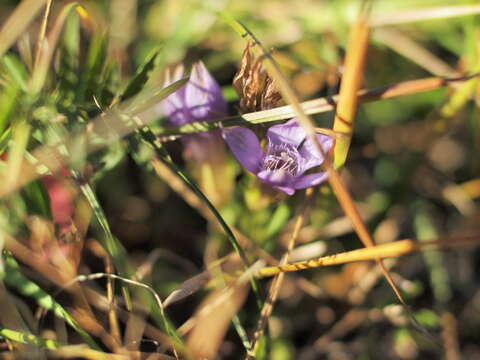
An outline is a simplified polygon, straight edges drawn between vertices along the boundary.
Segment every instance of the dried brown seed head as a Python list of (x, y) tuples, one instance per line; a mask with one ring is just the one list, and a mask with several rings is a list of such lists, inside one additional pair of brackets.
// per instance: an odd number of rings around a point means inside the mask
[(254, 59), (251, 53), (251, 48), (255, 45), (249, 41), (244, 51), (240, 68), (233, 80), (233, 86), (240, 98), (240, 111), (243, 113), (251, 112), (273, 108), (281, 100), (281, 96), (272, 80), (267, 73), (262, 64), (262, 57)]

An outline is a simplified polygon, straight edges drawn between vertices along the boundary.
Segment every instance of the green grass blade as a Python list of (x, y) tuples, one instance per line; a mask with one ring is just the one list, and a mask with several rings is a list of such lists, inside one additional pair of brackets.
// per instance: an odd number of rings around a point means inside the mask
[(30, 81), (30, 90), (33, 95), (37, 95), (42, 89), (46, 81), (48, 73), (56, 48), (61, 33), (65, 23), (68, 18), (77, 7), (81, 5), (75, 2), (64, 6), (59, 14), (49, 35), (48, 39), (44, 39), (40, 44), (39, 56), (36, 60), (35, 66)]
[(24, 344), (33, 345), (41, 347), (52, 350), (58, 349), (61, 345), (60, 343), (54, 340), (47, 339), (35, 336), (36, 335), (28, 334), (6, 328), (0, 327), (0, 337), (16, 342)]
[(122, 101), (123, 101), (135, 95), (141, 91), (148, 80), (150, 73), (155, 67), (155, 61), (159, 53), (159, 49), (152, 54), (146, 62), (140, 69), (134, 77), (127, 86), (120, 99)]
[[(179, 177), (207, 206), (214, 215), (225, 232), (234, 250), (238, 253), (244, 264), (244, 268), (247, 269), (249, 265), (249, 262), (244, 251), (238, 242), (232, 231), (219, 212), (193, 181), (173, 162), (167, 152), (150, 129), (149, 127), (145, 126), (138, 130), (138, 132), (141, 139), (154, 149), (157, 155), (177, 177)], [(232, 319), (235, 328), (247, 352), (251, 350), (251, 346), (247, 334), (240, 321), (240, 320), (236, 314)], [(250, 279), (252, 288), (257, 298), (257, 304), (261, 309), (262, 303), (258, 282), (253, 278)]]
[(89, 184), (81, 185), (81, 190), (89, 203), (94, 213), (96, 219), (105, 236), (105, 240), (103, 244), (107, 252), (111, 255), (115, 265), (122, 276), (127, 276), (130, 272), (128, 269), (126, 258), (126, 252), (119, 240), (114, 237), (112, 233), (104, 212), (93, 190)]
[(75, 320), (62, 306), (55, 301), (55, 299), (43, 290), (35, 283), (27, 278), (21, 273), (19, 265), (13, 257), (8, 253), (4, 253), (5, 267), (5, 276), (4, 280), (7, 285), (14, 288), (22, 294), (27, 297), (34, 299), (38, 305), (48, 310), (53, 311), (56, 316), (65, 320), (84, 340), (91, 348), (99, 350), (101, 349), (86, 331), (81, 328)]

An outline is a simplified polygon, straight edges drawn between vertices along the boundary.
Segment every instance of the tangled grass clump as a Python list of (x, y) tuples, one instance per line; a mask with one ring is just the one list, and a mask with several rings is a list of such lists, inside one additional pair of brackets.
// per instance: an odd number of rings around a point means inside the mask
[(197, 1), (124, 0), (96, 1), (11, 0), (0, 3), (0, 128), (0, 309), (0, 353), (4, 358), (171, 359), (372, 359), (477, 358), (480, 354), (476, 329), (480, 323), (478, 304), (478, 266), (479, 128), (478, 124), (480, 40), (479, 7), (473, 0), (454, 5), (442, 0), (433, 8), (429, 2), (408, 2), (335, 0), (330, 2), (246, 1), (239, 3), (222, 0), (215, 6)]

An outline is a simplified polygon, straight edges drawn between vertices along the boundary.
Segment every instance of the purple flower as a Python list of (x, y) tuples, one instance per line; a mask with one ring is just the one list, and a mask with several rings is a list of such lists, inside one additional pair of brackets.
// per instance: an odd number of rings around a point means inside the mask
[[(240, 127), (223, 130), (223, 136), (236, 158), (244, 168), (253, 173), (263, 182), (290, 195), (296, 190), (318, 185), (327, 179), (327, 172), (318, 172), (305, 174), (306, 171), (323, 163), (324, 157), (317, 150), (312, 142), (306, 138), (306, 132), (293, 118), (285, 124), (272, 126), (268, 130), (266, 135), (267, 139), (266, 152), (262, 150), (259, 140), (250, 129)], [(329, 136), (318, 133), (317, 137), (325, 154), (333, 147), (333, 139)]]
[[(219, 85), (208, 71), (203, 63), (200, 61), (193, 65), (189, 81), (181, 88), (174, 93), (168, 96), (160, 105), (161, 110), (169, 119), (171, 124), (179, 126), (188, 123), (199, 121), (207, 121), (222, 117), (227, 114), (227, 104), (223, 96)], [(182, 136), (186, 149), (186, 154), (200, 161), (206, 160), (211, 149), (209, 142), (217, 142), (215, 138), (219, 138), (219, 133), (215, 131), (213, 132), (206, 132)], [(166, 72), (165, 76), (164, 87), (186, 76), (183, 66), (178, 66)]]

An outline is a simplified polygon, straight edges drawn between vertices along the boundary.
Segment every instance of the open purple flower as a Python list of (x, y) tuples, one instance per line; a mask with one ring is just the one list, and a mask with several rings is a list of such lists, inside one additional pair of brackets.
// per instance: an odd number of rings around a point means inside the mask
[[(171, 124), (179, 126), (188, 123), (199, 121), (208, 121), (227, 115), (227, 104), (223, 96), (219, 85), (208, 71), (203, 63), (199, 61), (192, 66), (191, 74), (188, 82), (181, 88), (174, 93), (165, 98), (160, 105), (161, 112), (169, 118)], [(207, 160), (210, 147), (209, 142), (214, 141), (220, 137), (218, 132), (206, 132), (182, 136), (186, 149), (186, 154), (200, 161)], [(164, 84), (166, 86), (185, 77), (185, 72), (183, 66), (178, 66), (166, 72)]]
[[(263, 182), (290, 195), (299, 189), (315, 186), (327, 179), (327, 172), (318, 172), (305, 174), (306, 171), (323, 163), (324, 157), (317, 150), (312, 142), (307, 138), (304, 129), (293, 119), (284, 124), (272, 126), (268, 130), (266, 135), (267, 139), (266, 152), (262, 149), (259, 140), (251, 129), (240, 127), (223, 130), (223, 136), (237, 160), (244, 168), (253, 173)], [(329, 136), (318, 133), (317, 137), (325, 154), (333, 147), (333, 139)]]

